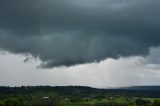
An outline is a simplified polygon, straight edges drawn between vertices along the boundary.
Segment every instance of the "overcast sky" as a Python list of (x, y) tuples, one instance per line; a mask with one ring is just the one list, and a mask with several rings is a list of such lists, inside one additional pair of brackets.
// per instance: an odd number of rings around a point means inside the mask
[(81, 85), (97, 87), (113, 87), (139, 85), (160, 85), (160, 27), (160, 0), (16, 0), (12, 1), (8, 0), (1, 0), (0, 3), (0, 79), (0, 85), (18, 86), (25, 85)]

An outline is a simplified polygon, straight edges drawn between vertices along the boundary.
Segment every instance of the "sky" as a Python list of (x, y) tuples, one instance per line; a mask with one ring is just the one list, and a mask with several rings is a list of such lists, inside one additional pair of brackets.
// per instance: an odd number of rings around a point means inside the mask
[(53, 86), (72, 85), (77, 85), (97, 87), (116, 87), (142, 85), (160, 85), (160, 34), (159, 30), (160, 26), (160, 1), (156, 0), (87, 0), (16, 0), (12, 1), (8, 0), (1, 0), (0, 3), (0, 79), (0, 85), (9, 86), (36, 85), (49, 85)]

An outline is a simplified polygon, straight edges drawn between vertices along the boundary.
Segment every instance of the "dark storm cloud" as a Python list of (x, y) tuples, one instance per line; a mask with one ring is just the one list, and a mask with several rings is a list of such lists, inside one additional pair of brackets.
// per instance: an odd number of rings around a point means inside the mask
[(160, 46), (160, 30), (159, 32), (160, 24), (160, 1), (156, 0), (99, 0), (13, 0), (15, 1), (7, 0), (0, 0), (0, 47), (5, 50), (18, 54), (31, 54), (35, 57), (39, 57), (43, 62), (42, 67), (51, 67), (64, 65), (67, 66), (89, 62), (98, 61), (102, 60), (106, 58), (117, 58), (121, 56), (142, 55), (146, 55), (150, 47), (156, 46)]

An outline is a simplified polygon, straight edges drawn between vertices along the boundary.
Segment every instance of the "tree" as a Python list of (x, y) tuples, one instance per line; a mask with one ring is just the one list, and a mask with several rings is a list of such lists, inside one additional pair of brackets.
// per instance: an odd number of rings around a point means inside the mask
[(14, 98), (10, 98), (5, 100), (5, 105), (8, 106), (20, 106), (20, 103), (18, 99)]
[(5, 102), (1, 100), (0, 101), (0, 106), (5, 106)]
[(160, 99), (155, 99), (154, 102), (154, 106), (160, 106)]
[(139, 106), (145, 106), (149, 104), (150, 102), (150, 101), (142, 99), (136, 99), (136, 104)]

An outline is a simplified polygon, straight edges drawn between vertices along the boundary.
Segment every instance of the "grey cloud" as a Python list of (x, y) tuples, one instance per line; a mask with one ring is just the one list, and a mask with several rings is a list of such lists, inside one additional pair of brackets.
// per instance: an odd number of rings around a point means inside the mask
[(148, 54), (150, 46), (151, 47), (160, 45), (160, 34), (159, 30), (160, 26), (160, 16), (159, 12), (160, 6), (160, 1), (156, 0), (140, 0), (142, 1), (134, 0), (68, 0), (16, 0), (12, 1), (6, 0), (1, 0), (0, 3), (0, 47), (5, 50), (18, 54), (31, 54), (35, 57), (40, 58), (44, 63), (40, 66), (45, 67), (50, 67), (59, 66), (63, 65), (68, 66), (90, 62), (103, 60), (106, 58), (117, 58), (123, 56), (140, 55), (144, 55)]
[(160, 47), (153, 48), (153, 46), (150, 50), (149, 54), (151, 55), (146, 56), (146, 58), (144, 62), (144, 63), (153, 65), (160, 64), (160, 58), (159, 60), (160, 54)]

